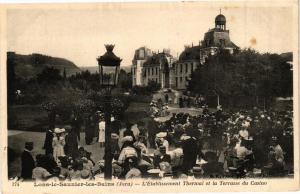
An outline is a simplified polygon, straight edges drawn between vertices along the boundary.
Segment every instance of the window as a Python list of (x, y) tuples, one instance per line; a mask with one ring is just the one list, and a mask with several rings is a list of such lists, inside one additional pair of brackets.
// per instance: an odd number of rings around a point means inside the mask
[(158, 67), (154, 68), (156, 69), (156, 75), (158, 75)]
[(142, 60), (143, 59), (145, 58), (145, 54), (144, 50), (140, 49), (142, 50), (139, 50), (139, 56)]
[(185, 66), (185, 72), (188, 73), (188, 63), (186, 63)]
[(183, 78), (181, 76), (180, 78), (180, 82), (182, 82)]
[(158, 80), (158, 79), (156, 78), (155, 80), (157, 84)]
[(154, 75), (154, 68), (152, 68), (152, 75)]
[(150, 74), (150, 68), (148, 68), (148, 77)]
[(183, 64), (180, 64), (180, 73), (182, 73), (183, 69)]
[(192, 62), (191, 65), (191, 73), (193, 73), (194, 67)]
[(178, 77), (176, 77), (175, 80), (175, 86), (178, 87)]

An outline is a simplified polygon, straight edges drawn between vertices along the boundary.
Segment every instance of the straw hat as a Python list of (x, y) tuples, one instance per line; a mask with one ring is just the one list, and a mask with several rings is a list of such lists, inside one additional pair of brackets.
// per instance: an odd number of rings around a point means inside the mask
[(159, 132), (161, 133), (157, 133), (156, 136), (158, 138), (163, 138), (167, 136), (167, 133), (165, 132)]
[(55, 128), (54, 131), (54, 133), (60, 133), (61, 132), (60, 128)]
[(114, 139), (119, 139), (119, 136), (115, 133), (111, 133), (111, 138)]
[(191, 137), (186, 135), (182, 135), (180, 138), (181, 141), (187, 140), (191, 138)]
[(126, 136), (122, 138), (122, 142), (124, 143), (125, 142), (132, 142), (133, 141), (133, 137), (131, 136)]

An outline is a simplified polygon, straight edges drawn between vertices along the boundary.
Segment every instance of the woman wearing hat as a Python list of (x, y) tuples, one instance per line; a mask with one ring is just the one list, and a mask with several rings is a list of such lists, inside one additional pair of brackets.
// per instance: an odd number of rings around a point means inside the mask
[(61, 156), (65, 156), (64, 149), (65, 144), (66, 144), (64, 135), (63, 135), (65, 131), (65, 129), (55, 128), (54, 132), (55, 134), (54, 138), (53, 139), (52, 145), (53, 149), (53, 156), (56, 162), (59, 161), (58, 157)]
[(99, 133), (98, 142), (100, 143), (100, 147), (103, 147), (105, 142), (105, 122), (103, 117), (101, 117), (99, 124)]

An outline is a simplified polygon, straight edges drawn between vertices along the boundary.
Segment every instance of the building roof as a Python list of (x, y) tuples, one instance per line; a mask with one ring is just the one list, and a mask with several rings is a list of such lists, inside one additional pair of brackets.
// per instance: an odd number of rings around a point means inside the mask
[(201, 48), (214, 47), (229, 47), (235, 49), (239, 47), (233, 43), (230, 39), (228, 30), (221, 30), (217, 28), (215, 28), (205, 33), (204, 40), (202, 41)]
[(147, 59), (143, 65), (145, 67), (150, 66), (152, 67), (156, 66), (160, 66), (161, 63), (168, 63), (167, 57), (171, 57), (173, 56), (168, 53), (156, 53), (158, 54), (153, 54), (152, 56)]
[(179, 59), (180, 62), (184, 61), (199, 60), (200, 58), (200, 46), (195, 46), (191, 47), (186, 47), (184, 51), (180, 54)]
[(226, 22), (226, 17), (222, 14), (220, 14), (216, 16), (215, 21), (216, 24), (225, 24)]

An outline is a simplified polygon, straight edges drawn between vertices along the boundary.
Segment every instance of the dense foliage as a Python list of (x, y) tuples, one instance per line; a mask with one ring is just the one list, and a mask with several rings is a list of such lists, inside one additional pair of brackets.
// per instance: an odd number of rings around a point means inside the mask
[(149, 95), (157, 91), (161, 88), (160, 84), (154, 81), (151, 80), (149, 81), (147, 86), (134, 86), (132, 89), (132, 93), (136, 95)]
[[(73, 114), (82, 119), (89, 115), (93, 115), (97, 111), (104, 111), (105, 94), (100, 85), (98, 73), (91, 73), (88, 71), (84, 71), (68, 76), (69, 75), (68, 69), (64, 68), (62, 73), (62, 71), (51, 66), (46, 66), (38, 73), (34, 76), (27, 77), (21, 76), (15, 73), (15, 67), (22, 65), (18, 61), (14, 53), (8, 53), (7, 65), (8, 85), (8, 108), (9, 118), (14, 118), (9, 120), (9, 127), (14, 128), (21, 127), (16, 125), (18, 119), (12, 109), (15, 105), (24, 106), (40, 107), (40, 110), (48, 115), (48, 119), (37, 121), (40, 122), (44, 122), (45, 125), (62, 124), (70, 123)], [(118, 117), (122, 117), (130, 102), (129, 96), (122, 94), (131, 88), (131, 79), (130, 74), (121, 69), (120, 76), (120, 80), (115, 93), (113, 90), (111, 101), (111, 110), (112, 114)], [(35, 64), (31, 66), (38, 66), (45, 63), (45, 57), (38, 55), (34, 55), (28, 62)]]
[(259, 98), (263, 99), (269, 102), (276, 97), (289, 97), (293, 95), (292, 85), (293, 81), (291, 65), (288, 61), (292, 61), (292, 60), (277, 54), (260, 54), (250, 49), (245, 49), (236, 54), (232, 55), (225, 51), (221, 51), (219, 55), (211, 56), (208, 59), (205, 64), (196, 69), (192, 75), (191, 81), (189, 83), (188, 89), (194, 93), (209, 96), (217, 96), (226, 97), (231, 99), (231, 104), (233, 106), (237, 99), (242, 98), (255, 98), (257, 103)]

